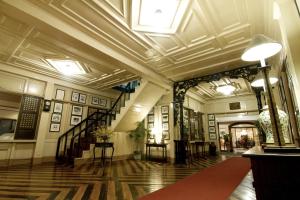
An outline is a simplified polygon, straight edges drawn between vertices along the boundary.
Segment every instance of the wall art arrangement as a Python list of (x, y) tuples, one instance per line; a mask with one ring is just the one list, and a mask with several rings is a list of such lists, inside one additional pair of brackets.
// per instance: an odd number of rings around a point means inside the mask
[(170, 140), (169, 125), (169, 106), (161, 106), (161, 113), (162, 129), (162, 139), (169, 140)]
[(72, 92), (71, 101), (76, 102), (82, 103), (85, 104), (86, 102), (87, 95), (86, 94), (82, 94), (78, 92), (74, 92), (74, 91)]
[(91, 104), (94, 105), (98, 105), (102, 107), (106, 107), (107, 105), (107, 101), (108, 100), (104, 99), (98, 97), (92, 96), (92, 99)]
[[(60, 130), (61, 118), (62, 120), (63, 103), (61, 102), (54, 102), (53, 111), (52, 115), (51, 115), (50, 132), (59, 132)], [(58, 94), (57, 92), (56, 94)], [(63, 100), (63, 97), (62, 98)]]
[(208, 114), (208, 126), (209, 138), (212, 140), (216, 140), (217, 138), (215, 124), (216, 126), (215, 121), (215, 115), (213, 114)]
[(147, 127), (149, 131), (150, 129), (150, 135), (148, 135), (148, 139), (154, 139), (154, 134), (151, 133), (151, 132), (154, 127), (154, 118), (155, 120), (154, 116), (155, 118), (154, 111), (154, 106), (149, 112), (147, 116)]
[(76, 125), (81, 122), (82, 118), (83, 111), (83, 107), (81, 106), (73, 105), (72, 108), (71, 119), (70, 124), (72, 125)]

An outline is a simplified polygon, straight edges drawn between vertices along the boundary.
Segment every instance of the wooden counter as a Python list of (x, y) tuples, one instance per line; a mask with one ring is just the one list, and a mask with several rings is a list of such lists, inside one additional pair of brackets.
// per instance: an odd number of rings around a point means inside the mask
[(300, 153), (295, 153), (300, 151), (300, 148), (291, 148), (287, 147), (283, 148), (277, 148), (267, 149), (268, 152), (264, 151), (261, 147), (254, 147), (249, 150), (243, 154), (243, 157), (247, 157), (251, 159), (251, 166), (254, 180), (253, 185), (256, 192), (256, 196), (257, 200), (273, 200), (300, 199), (300, 195), (298, 191), (300, 184)]

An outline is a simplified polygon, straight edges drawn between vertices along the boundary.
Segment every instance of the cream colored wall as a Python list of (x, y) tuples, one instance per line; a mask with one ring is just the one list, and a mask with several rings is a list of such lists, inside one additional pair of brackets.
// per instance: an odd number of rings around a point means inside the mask
[[(108, 99), (106, 108), (109, 108), (111, 100), (117, 98), (117, 93), (102, 92), (52, 78), (22, 70), (17, 69), (11, 66), (0, 63), (0, 92), (9, 92), (13, 94), (29, 94), (42, 97), (46, 99), (52, 100), (52, 103), (50, 112), (46, 112), (42, 111), (40, 117), (40, 122), (38, 128), (36, 140), (26, 141), (15, 140), (9, 141), (0, 141), (0, 160), (10, 160), (5, 164), (13, 164), (15, 159), (19, 160), (22, 159), (29, 159), (34, 158), (34, 162), (37, 163), (41, 162), (44, 157), (55, 157), (56, 150), (57, 138), (67, 130), (70, 126), (70, 118), (72, 107), (72, 105), (79, 104), (70, 101), (72, 90), (87, 95), (87, 99), (83, 111), (83, 119), (86, 118), (88, 106), (91, 105), (91, 101), (92, 95)], [(49, 130), (56, 90), (59, 88), (65, 90), (65, 95), (64, 106), (62, 115), (61, 128), (61, 132), (49, 132)], [(120, 141), (117, 148), (116, 149), (116, 155), (120, 155), (124, 153), (132, 152), (132, 146), (126, 135), (115, 134)], [(4, 111), (1, 106), (2, 103), (4, 105), (9, 104), (14, 107), (20, 106), (16, 103), (0, 101), (0, 114), (16, 119), (18, 110), (19, 109), (7, 110), (6, 107)], [(94, 107), (98, 106), (92, 105)]]
[(283, 37), (284, 49), (287, 55), (288, 60), (288, 67), (292, 74), (294, 89), (295, 89), (297, 104), (300, 105), (300, 55), (299, 57), (300, 51), (300, 38), (299, 40), (300, 32), (300, 17), (298, 12), (294, 1), (290, 0), (277, 0), (281, 13), (281, 17), (279, 21), (280, 23), (281, 32)]

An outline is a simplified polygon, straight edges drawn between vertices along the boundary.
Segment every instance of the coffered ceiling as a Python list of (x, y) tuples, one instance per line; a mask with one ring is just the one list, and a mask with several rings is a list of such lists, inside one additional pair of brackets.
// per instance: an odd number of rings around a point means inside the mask
[[(240, 67), (249, 64), (241, 61), (240, 56), (253, 35), (260, 33), (264, 34), (274, 39), (280, 38), (277, 22), (272, 19), (273, 0), (190, 0), (175, 33), (171, 34), (166, 34), (151, 32), (133, 31), (131, 25), (131, 0), (18, 0), (14, 1), (8, 0), (0, 0), (0, 61), (25, 69), (96, 89), (105, 89), (126, 81), (143, 77), (163, 86), (170, 85), (174, 81), (182, 80)], [(47, 58), (71, 58), (80, 62), (88, 73), (84, 75), (68, 76), (61, 75), (44, 60)], [(215, 95), (210, 91), (212, 87), (224, 82), (229, 83), (233, 81), (240, 88), (238, 92), (245, 93), (251, 92), (249, 85), (241, 80), (234, 80), (224, 79), (217, 83), (210, 83), (198, 86), (199, 95), (207, 99)]]

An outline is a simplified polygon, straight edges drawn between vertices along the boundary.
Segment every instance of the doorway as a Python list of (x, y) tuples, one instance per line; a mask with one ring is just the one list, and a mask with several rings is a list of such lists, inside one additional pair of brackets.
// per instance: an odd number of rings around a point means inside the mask
[(233, 151), (237, 152), (239, 151), (243, 151), (252, 147), (256, 145), (259, 145), (259, 139), (257, 127), (256, 127), (254, 122), (238, 122), (232, 123), (228, 122), (230, 123), (220, 123), (218, 127), (219, 127), (218, 134), (219, 132), (219, 140), (220, 150), (223, 151)]

